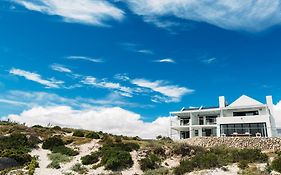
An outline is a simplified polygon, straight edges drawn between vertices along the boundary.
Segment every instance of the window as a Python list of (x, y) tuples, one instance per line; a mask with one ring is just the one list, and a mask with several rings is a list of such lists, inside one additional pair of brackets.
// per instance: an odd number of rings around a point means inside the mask
[(209, 125), (216, 124), (216, 120), (217, 116), (206, 116), (206, 124)]
[(180, 121), (180, 125), (185, 126), (185, 125), (189, 125), (189, 119), (181, 119)]
[(199, 117), (199, 125), (204, 125), (204, 118), (203, 117)]
[(198, 130), (195, 130), (195, 136), (198, 136), (199, 134)]
[(255, 137), (257, 133), (260, 133), (262, 137), (267, 137), (268, 133), (267, 132), (266, 123), (246, 123), (242, 124), (223, 124), (220, 126), (221, 130), (221, 134), (225, 134), (227, 136), (232, 136), (237, 135), (244, 136), (248, 135), (254, 137)]
[(250, 116), (259, 115), (259, 112), (257, 111), (242, 111), (240, 112), (233, 112), (233, 116)]

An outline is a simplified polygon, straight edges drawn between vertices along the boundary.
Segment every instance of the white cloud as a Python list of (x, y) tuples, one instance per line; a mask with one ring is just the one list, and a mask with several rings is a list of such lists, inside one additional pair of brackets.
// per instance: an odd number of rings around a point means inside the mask
[(72, 71), (68, 68), (62, 65), (57, 64), (53, 64), (52, 66), (51, 64), (51, 68), (56, 71), (60, 72), (71, 73)]
[(28, 9), (50, 15), (55, 15), (59, 16), (63, 18), (65, 22), (80, 23), (101, 26), (105, 26), (104, 21), (111, 19), (121, 21), (124, 17), (124, 12), (110, 3), (106, 1), (102, 0), (70, 0), (72, 1), (66, 0), (35, 0), (37, 1), (31, 0), (12, 0), (15, 2), (23, 6)]
[(169, 58), (165, 58), (165, 59), (156, 60), (153, 62), (167, 63), (176, 63), (173, 59)]
[(75, 110), (68, 106), (58, 106), (54, 107), (35, 107), (29, 110), (24, 111), (19, 115), (8, 115), (7, 118), (11, 120), (16, 122), (25, 123), (30, 126), (38, 124), (47, 126), (48, 124), (57, 125), (65, 127), (69, 127), (80, 128), (97, 131), (101, 131), (114, 134), (132, 136), (139, 136), (143, 138), (154, 138), (159, 135), (168, 136), (169, 130), (169, 117), (159, 117), (154, 121), (150, 123), (143, 122), (140, 115), (130, 111), (123, 109), (119, 107), (103, 108), (95, 108), (88, 110)]
[(155, 21), (159, 23), (159, 20), (155, 20), (155, 19), (167, 16), (177, 17), (178, 18), (187, 20), (191, 20), (199, 22), (204, 22), (226, 29), (235, 30), (254, 31), (260, 31), (275, 25), (279, 25), (281, 22), (281, 1), (275, 0), (228, 0), (203, 0), (199, 1), (193, 0), (123, 0), (123, 2), (126, 2), (131, 10), (135, 13), (144, 17), (144, 19), (154, 19), (147, 22), (154, 22)]
[(101, 59), (91, 58), (90, 57), (82, 56), (69, 56), (65, 58), (68, 58), (66, 59), (77, 60), (81, 60), (88, 61), (96, 63), (100, 63), (105, 62)]
[(211, 58), (210, 58), (202, 60), (202, 62), (206, 64), (210, 64), (217, 60), (217, 58), (213, 57)]
[(183, 87), (180, 87), (176, 85), (171, 85), (167, 84), (167, 82), (159, 80), (152, 82), (148, 80), (144, 79), (135, 79), (131, 81), (134, 84), (138, 86), (150, 89), (156, 92), (158, 92), (167, 97), (169, 98), (160, 98), (160, 96), (154, 96), (154, 101), (157, 99), (168, 103), (169, 102), (178, 102), (182, 99), (180, 98), (186, 94), (195, 92), (194, 91), (194, 90)]
[(41, 75), (37, 74), (38, 73), (29, 72), (24, 70), (13, 68), (8, 72), (11, 74), (23, 77), (27, 79), (38, 83), (46, 86), (46, 88), (59, 88), (61, 84), (65, 83), (63, 81), (59, 81), (52, 78), (47, 80), (43, 79), (42, 79)]

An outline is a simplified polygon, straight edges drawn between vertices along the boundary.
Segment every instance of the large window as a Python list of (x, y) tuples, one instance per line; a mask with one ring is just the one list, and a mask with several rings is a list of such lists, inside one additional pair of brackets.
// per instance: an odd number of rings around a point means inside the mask
[(259, 115), (259, 113), (256, 109), (256, 111), (245, 111), (237, 112), (233, 112), (233, 116), (250, 116)]
[(206, 116), (206, 124), (209, 125), (216, 124), (216, 120), (217, 116)]
[(189, 121), (191, 120), (187, 119), (181, 119), (180, 121), (180, 125), (183, 126), (189, 125)]
[(242, 124), (224, 124), (220, 125), (221, 131), (221, 135), (232, 136), (256, 136), (256, 134), (260, 135), (263, 137), (267, 137), (267, 130), (266, 123), (244, 123)]
[(190, 132), (188, 131), (180, 131), (180, 139), (186, 139), (190, 137)]

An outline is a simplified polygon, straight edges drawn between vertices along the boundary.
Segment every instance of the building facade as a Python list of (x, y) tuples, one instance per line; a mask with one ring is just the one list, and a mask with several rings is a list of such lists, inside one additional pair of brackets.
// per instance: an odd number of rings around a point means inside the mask
[(175, 139), (185, 139), (195, 137), (210, 136), (227, 137), (231, 136), (268, 137), (274, 137), (278, 135), (275, 122), (274, 117), (273, 103), (271, 95), (266, 97), (266, 105), (256, 100), (245, 95), (243, 95), (228, 106), (224, 96), (219, 96), (219, 105), (216, 107), (185, 108), (179, 111), (173, 112), (170, 113), (171, 119), (170, 126), (171, 124), (170, 136)]

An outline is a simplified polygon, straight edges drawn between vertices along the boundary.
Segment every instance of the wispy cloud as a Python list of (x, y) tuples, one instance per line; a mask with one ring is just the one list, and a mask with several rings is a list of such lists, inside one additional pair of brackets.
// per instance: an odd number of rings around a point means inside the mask
[(23, 77), (27, 79), (38, 83), (43, 85), (47, 88), (58, 88), (64, 83), (63, 81), (59, 81), (53, 78), (47, 79), (43, 79), (39, 74), (23, 70), (14, 68), (13, 68), (8, 72), (11, 74)]
[(105, 61), (101, 59), (98, 59), (84, 56), (69, 56), (67, 57), (66, 58), (66, 59), (75, 60), (81, 60), (88, 61), (96, 63), (101, 63)]
[(139, 53), (148, 54), (153, 55), (154, 54), (153, 51), (145, 49), (141, 49), (136, 51)]
[(28, 103), (18, 101), (14, 100), (4, 99), (0, 99), (0, 103), (3, 103), (16, 106), (28, 106)]
[(218, 59), (214, 57), (206, 59), (204, 59), (201, 61), (206, 64), (210, 64), (216, 61)]
[(129, 50), (129, 51), (138, 53), (150, 55), (154, 55), (154, 52), (151, 50), (147, 49), (143, 49), (142, 46), (138, 45), (140, 44), (125, 42), (127, 43), (120, 43), (121, 46), (127, 50)]
[(176, 63), (174, 59), (168, 58), (164, 58), (166, 59), (154, 60), (154, 62), (165, 63)]
[(56, 15), (62, 17), (65, 22), (86, 24), (100, 26), (108, 26), (104, 22), (111, 19), (119, 21), (124, 18), (124, 12), (120, 9), (114, 6), (113, 4), (103, 0), (73, 0), (69, 1), (65, 0), (38, 0), (34, 1), (26, 0), (11, 0), (14, 2), (21, 5), (30, 10), (39, 12), (50, 15)]
[(169, 98), (164, 98), (158, 95), (159, 96), (153, 96), (155, 102), (156, 98), (162, 102), (179, 102), (184, 95), (187, 94), (193, 93), (194, 91), (195, 90), (184, 87), (180, 87), (176, 85), (170, 85), (168, 82), (159, 80), (157, 81), (151, 81), (144, 79), (133, 79), (131, 82), (136, 85), (140, 87), (142, 87), (150, 89), (163, 95)]
[(51, 67), (53, 70), (60, 72), (71, 73), (72, 71), (68, 68), (62, 65), (58, 64), (52, 64)]
[(134, 90), (129, 87), (122, 86), (120, 83), (116, 83), (108, 81), (102, 80), (98, 80), (97, 78), (90, 76), (86, 76), (81, 82), (84, 84), (89, 85), (100, 88), (104, 88), (108, 89), (115, 90), (120, 93), (120, 95), (128, 97), (132, 97), (133, 91)]
[(205, 22), (225, 29), (236, 30), (241, 30), (254, 32), (263, 30), (275, 25), (280, 25), (281, 21), (281, 1), (271, 0), (264, 1), (250, 0), (224, 1), (223, 0), (219, 1), (214, 0), (208, 1), (180, 0), (122, 0), (129, 5), (129, 7), (134, 13), (143, 17), (146, 22), (151, 22), (160, 27), (164, 28), (175, 24), (163, 23), (166, 22), (160, 19), (166, 16), (171, 16), (189, 21), (190, 20), (200, 22)]

